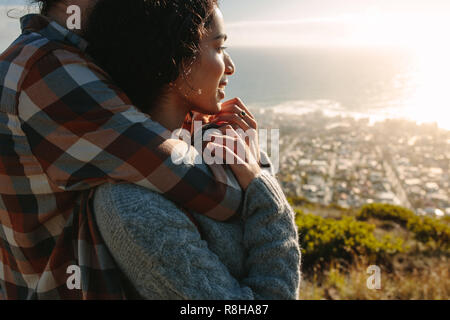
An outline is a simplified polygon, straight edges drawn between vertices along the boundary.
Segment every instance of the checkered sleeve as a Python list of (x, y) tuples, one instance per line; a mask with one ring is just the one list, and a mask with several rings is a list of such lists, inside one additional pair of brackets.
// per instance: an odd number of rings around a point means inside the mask
[[(168, 198), (183, 207), (206, 215), (217, 220), (226, 220), (239, 210), (242, 198), (242, 191), (234, 177), (225, 167), (172, 161), (172, 156), (177, 150), (186, 149), (185, 142), (170, 138), (170, 132), (136, 109), (121, 90), (117, 87), (101, 69), (78, 53), (73, 53), (67, 50), (53, 50), (34, 63), (24, 78), (21, 87), (18, 105), (18, 112), (32, 151), (50, 180), (62, 190), (67, 191), (85, 190), (106, 182), (131, 182), (161, 193)], [(194, 153), (194, 148), (187, 148)]]

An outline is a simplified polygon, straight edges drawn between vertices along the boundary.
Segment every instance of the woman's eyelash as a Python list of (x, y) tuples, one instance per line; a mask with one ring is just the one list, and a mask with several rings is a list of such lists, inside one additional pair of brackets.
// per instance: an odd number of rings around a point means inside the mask
[(229, 48), (227, 47), (221, 47), (219, 48), (222, 52), (223, 51), (227, 49)]

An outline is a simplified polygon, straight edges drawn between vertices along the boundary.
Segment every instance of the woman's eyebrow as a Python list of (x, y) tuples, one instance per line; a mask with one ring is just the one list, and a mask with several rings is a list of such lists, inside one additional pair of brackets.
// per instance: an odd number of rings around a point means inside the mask
[(226, 34), (220, 34), (213, 38), (214, 42), (216, 40), (224, 39), (222, 40), (226, 41), (228, 37)]

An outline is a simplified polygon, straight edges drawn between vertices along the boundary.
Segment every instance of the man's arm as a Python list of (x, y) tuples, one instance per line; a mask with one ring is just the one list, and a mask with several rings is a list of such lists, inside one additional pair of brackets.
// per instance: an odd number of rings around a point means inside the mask
[[(31, 150), (52, 182), (61, 189), (71, 191), (87, 189), (106, 182), (128, 182), (140, 185), (160, 193), (182, 206), (218, 220), (226, 220), (238, 210), (242, 199), (242, 192), (236, 180), (226, 175), (223, 167), (217, 165), (209, 167), (204, 164), (185, 163), (175, 164), (171, 158), (172, 152), (185, 142), (169, 138), (171, 133), (136, 109), (121, 90), (117, 87), (101, 69), (78, 54), (65, 50), (55, 50), (36, 61), (21, 84), (21, 92), (19, 97), (18, 112), (22, 122), (22, 128), (28, 139)], [(190, 152), (196, 152), (194, 148), (190, 148)]]

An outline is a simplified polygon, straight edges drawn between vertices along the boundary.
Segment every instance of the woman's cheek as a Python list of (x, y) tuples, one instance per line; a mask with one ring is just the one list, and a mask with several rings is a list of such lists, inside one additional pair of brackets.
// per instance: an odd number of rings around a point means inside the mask
[(225, 68), (224, 54), (220, 54), (218, 60), (218, 72), (219, 80), (220, 82), (220, 78), (221, 79), (225, 72)]
[(212, 50), (212, 51), (209, 69), (211, 73), (212, 75), (213, 73), (215, 80), (216, 78), (217, 85), (220, 81), (225, 71), (225, 64), (223, 54), (218, 52), (216, 49)]

